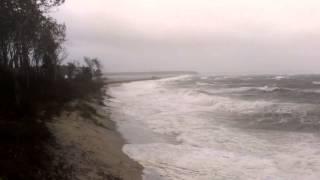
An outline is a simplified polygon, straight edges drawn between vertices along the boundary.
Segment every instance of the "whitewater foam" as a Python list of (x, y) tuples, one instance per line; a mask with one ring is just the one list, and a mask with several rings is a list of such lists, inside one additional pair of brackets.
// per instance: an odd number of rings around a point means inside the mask
[[(113, 110), (121, 114), (121, 118), (112, 116), (119, 126), (128, 123), (136, 123), (152, 132), (141, 132), (145, 135), (161, 136), (174, 137), (175, 142), (167, 140), (157, 141), (157, 140), (141, 143), (129, 139), (129, 144), (125, 145), (123, 151), (145, 167), (145, 173), (156, 172), (164, 179), (177, 180), (201, 180), (224, 179), (247, 180), (254, 179), (271, 180), (278, 179), (284, 180), (288, 179), (295, 180), (305, 179), (310, 180), (316, 180), (320, 178), (320, 142), (318, 137), (310, 133), (303, 133), (276, 131), (271, 133), (267, 130), (251, 130), (228, 126), (226, 116), (218, 116), (219, 113), (236, 114), (255, 114), (260, 112), (269, 113), (290, 113), (309, 108), (309, 105), (303, 104), (281, 103), (260, 100), (256, 101), (248, 101), (206, 94), (191, 88), (173, 88), (166, 85), (178, 81), (191, 80), (190, 75), (160, 80), (146, 81), (129, 83), (110, 88), (109, 92), (115, 99), (111, 104)], [(146, 175), (145, 179), (150, 177)]]
[(286, 79), (289, 77), (287, 76), (276, 76), (271, 79), (277, 80), (281, 80)]

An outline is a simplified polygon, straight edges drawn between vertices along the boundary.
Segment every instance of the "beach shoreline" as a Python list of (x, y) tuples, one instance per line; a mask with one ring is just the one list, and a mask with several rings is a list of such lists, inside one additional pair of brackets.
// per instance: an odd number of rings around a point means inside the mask
[(126, 142), (122, 136), (117, 130), (115, 122), (110, 119), (108, 107), (101, 104), (104, 99), (91, 99), (87, 100), (79, 100), (72, 103), (62, 112), (60, 116), (56, 117), (52, 122), (48, 123), (48, 127), (54, 136), (59, 148), (52, 149), (57, 159), (65, 159), (67, 162), (66, 166), (69, 166), (72, 171), (72, 178), (81, 180), (92, 179), (104, 179), (127, 180), (142, 180), (142, 166), (127, 156), (122, 150), (123, 146)]
[(65, 166), (62, 171), (68, 173), (74, 179), (85, 180), (90, 179), (94, 180), (98, 179), (131, 180), (142, 180), (144, 176), (149, 179), (158, 179), (158, 174), (144, 174), (144, 167), (136, 161), (130, 158), (123, 150), (128, 141), (118, 128), (116, 119), (111, 115), (112, 110), (109, 106), (109, 100), (113, 97), (107, 92), (109, 87), (118, 86), (124, 83), (161, 79), (165, 77), (147, 77), (133, 78), (110, 79), (105, 82), (106, 86), (104, 92), (94, 95), (90, 97), (76, 100), (66, 105), (60, 115), (56, 117), (51, 121), (47, 123), (47, 127), (54, 138), (56, 142), (55, 147), (50, 146), (52, 152), (55, 158)]

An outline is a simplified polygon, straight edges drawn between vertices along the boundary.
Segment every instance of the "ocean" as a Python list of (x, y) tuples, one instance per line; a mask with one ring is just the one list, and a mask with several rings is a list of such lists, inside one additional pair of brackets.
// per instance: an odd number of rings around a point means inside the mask
[(144, 166), (144, 180), (269, 180), (320, 180), (320, 75), (290, 75), (240, 76), (219, 76), (185, 75), (170, 78), (126, 83), (110, 86), (108, 92), (112, 97), (109, 101), (112, 119), (116, 122), (119, 130), (128, 143), (124, 146), (123, 151), (130, 157)]

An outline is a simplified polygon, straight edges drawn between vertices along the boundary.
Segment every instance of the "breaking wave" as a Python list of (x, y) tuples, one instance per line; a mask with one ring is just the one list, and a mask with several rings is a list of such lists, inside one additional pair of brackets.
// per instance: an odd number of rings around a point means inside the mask
[[(204, 79), (192, 76), (181, 76), (167, 79), (127, 83), (109, 89), (109, 93), (115, 98), (111, 104), (111, 108), (119, 114), (114, 119), (120, 126), (132, 124), (133, 129), (138, 123), (140, 136), (164, 136), (174, 140), (160, 140), (156, 138), (144, 143), (131, 141), (123, 148), (124, 152), (144, 166), (145, 180), (152, 180), (152, 174), (156, 173), (161, 179), (178, 180), (182, 179), (188, 180), (232, 179), (236, 180), (258, 179), (267, 180), (271, 179), (316, 180), (320, 178), (320, 159), (319, 155), (320, 139), (313, 131), (298, 131), (302, 129), (320, 127), (320, 118), (319, 105), (306, 103), (294, 103), (280, 100), (258, 99), (247, 99), (241, 98), (242, 92), (258, 92), (265, 93), (283, 91), (302, 91), (306, 89), (291, 87), (279, 88), (282, 86), (261, 86), (222, 88), (225, 84), (220, 84), (213, 78)], [(232, 92), (240, 96), (229, 97), (224, 95)], [(231, 82), (220, 82), (229, 84)]]

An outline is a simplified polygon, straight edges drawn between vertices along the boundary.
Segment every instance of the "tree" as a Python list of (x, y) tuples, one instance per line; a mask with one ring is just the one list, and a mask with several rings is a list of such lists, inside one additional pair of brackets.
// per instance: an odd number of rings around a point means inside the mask
[(61, 54), (63, 50), (62, 44), (65, 39), (65, 25), (59, 24), (47, 14), (52, 7), (60, 5), (65, 0), (0, 0), (0, 80), (3, 85), (0, 91), (0, 97), (4, 106), (11, 104), (15, 106), (20, 106), (25, 102), (29, 102), (33, 94), (40, 94), (36, 91), (41, 88), (45, 88), (50, 85), (43, 85), (43, 87), (39, 87), (39, 82), (44, 81), (51, 84), (57, 79), (57, 68), (61, 60)]
[(68, 79), (73, 79), (75, 76), (76, 71), (76, 67), (75, 63), (73, 63), (69, 62), (67, 65), (67, 73), (66, 74)]
[(97, 79), (101, 78), (102, 74), (102, 66), (100, 62), (97, 58), (94, 58), (84, 57), (84, 61), (86, 65), (84, 68), (85, 73), (90, 74), (90, 79), (94, 78)]

